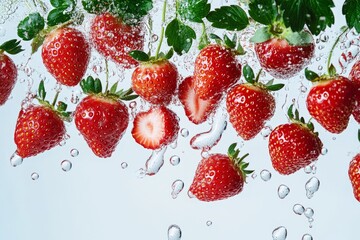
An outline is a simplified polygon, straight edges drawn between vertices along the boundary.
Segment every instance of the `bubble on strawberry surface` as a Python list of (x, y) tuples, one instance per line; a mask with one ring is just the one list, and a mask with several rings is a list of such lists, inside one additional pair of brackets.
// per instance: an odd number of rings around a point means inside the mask
[(315, 192), (317, 192), (320, 186), (320, 181), (315, 177), (310, 178), (306, 183), (305, 186), (306, 194), (307, 198), (311, 199), (314, 195)]
[(210, 130), (206, 132), (200, 133), (196, 135), (191, 139), (190, 143), (192, 148), (195, 149), (205, 149), (209, 150), (219, 142), (224, 131), (226, 127), (227, 123), (226, 118), (227, 120), (227, 115), (225, 112), (221, 111), (218, 110), (215, 115), (214, 117), (214, 121), (212, 125)]
[(180, 240), (182, 236), (182, 232), (179, 226), (174, 224), (170, 226), (169, 225), (168, 232), (168, 240)]
[(187, 194), (189, 198), (195, 198), (195, 196), (189, 189), (187, 193)]
[(151, 176), (156, 174), (160, 170), (164, 163), (164, 155), (167, 148), (168, 147), (164, 147), (158, 150), (154, 150), (149, 158), (146, 162), (146, 169), (145, 167), (146, 175), (147, 175)]
[(287, 237), (287, 229), (283, 226), (281, 226), (273, 230), (272, 235), (273, 240), (285, 240)]
[(313, 240), (313, 237), (309, 234), (305, 234), (303, 235), (301, 240)]
[(121, 163), (121, 168), (124, 169), (126, 169), (128, 167), (128, 163), (124, 162)]
[(260, 172), (260, 176), (263, 181), (269, 181), (271, 179), (272, 175), (268, 170), (265, 169)]
[(293, 207), (293, 212), (298, 215), (302, 215), (303, 214), (305, 210), (304, 206), (303, 206), (300, 204), (295, 204)]
[(208, 149), (202, 149), (201, 153), (201, 157), (203, 158), (207, 158), (210, 157), (210, 154)]
[(31, 179), (34, 180), (40, 179), (39, 178), (39, 174), (35, 172), (34, 171), (31, 175)]
[(170, 164), (173, 166), (177, 166), (180, 162), (180, 157), (176, 155), (174, 155), (170, 157)]
[(61, 163), (61, 167), (64, 172), (67, 172), (71, 170), (72, 168), (72, 162), (71, 162), (68, 160), (63, 160)]
[(71, 157), (77, 157), (79, 155), (79, 151), (76, 149), (74, 148), (70, 150), (70, 153)]
[(18, 155), (17, 155), (16, 151), (10, 158), (10, 162), (11, 166), (16, 167), (22, 164), (23, 162), (23, 158)]
[(280, 199), (283, 199), (288, 196), (289, 192), (290, 192), (290, 188), (287, 186), (283, 184), (281, 184), (278, 188), (278, 195)]
[(183, 127), (180, 131), (181, 136), (184, 137), (188, 137), (189, 136), (189, 132), (188, 129), (184, 128)]
[(184, 182), (183, 181), (178, 179), (173, 182), (171, 187), (172, 189), (171, 195), (173, 199), (176, 199), (179, 193), (183, 190), (184, 186)]
[(207, 222), (206, 220), (206, 225), (209, 226), (210, 226), (214, 223), (212, 221), (208, 220)]

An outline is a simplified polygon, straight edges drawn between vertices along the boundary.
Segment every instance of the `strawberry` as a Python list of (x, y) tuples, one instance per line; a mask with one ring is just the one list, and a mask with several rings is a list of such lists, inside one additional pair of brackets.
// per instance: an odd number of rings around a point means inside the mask
[(59, 102), (58, 108), (56, 110), (49, 102), (45, 101), (45, 91), (43, 81), (40, 82), (38, 99), (42, 105), (30, 105), (29, 107), (20, 110), (17, 121), (14, 135), (14, 139), (17, 146), (17, 153), (20, 157), (24, 158), (37, 155), (58, 145), (64, 138), (66, 132), (63, 120), (70, 120), (68, 112), (65, 112), (66, 108), (66, 103)]
[(141, 63), (134, 71), (131, 78), (132, 84), (132, 89), (141, 97), (145, 100), (153, 104), (159, 104), (166, 105), (170, 103), (177, 87), (178, 81), (178, 72), (176, 66), (167, 59), (160, 58), (160, 59), (152, 61), (146, 61)]
[(360, 60), (358, 60), (353, 66), (349, 75), (349, 79), (354, 83), (356, 90), (355, 96), (356, 106), (355, 106), (353, 111), (352, 114), (355, 120), (359, 123), (360, 123)]
[(243, 189), (244, 183), (248, 174), (250, 174), (254, 171), (246, 170), (249, 164), (243, 161), (248, 154), (238, 159), (239, 151), (237, 148), (235, 151), (236, 143), (229, 146), (228, 155), (222, 154), (212, 154), (208, 157), (201, 160), (198, 166), (192, 183), (189, 190), (199, 200), (208, 202), (225, 199), (239, 194)]
[(291, 105), (288, 112), (291, 122), (291, 123), (279, 125), (271, 133), (269, 137), (269, 152), (274, 169), (284, 175), (289, 175), (310, 164), (316, 160), (320, 154), (323, 145), (316, 132), (314, 132), (314, 125), (310, 122), (306, 124), (303, 118), (299, 118), (299, 114), (297, 110), (295, 110), (295, 118), (292, 112), (293, 105)]
[(110, 91), (105, 90), (105, 93), (101, 93), (102, 87), (99, 79), (93, 79), (90, 75), (85, 81), (85, 79), (80, 82), (82, 88), (85, 93), (90, 94), (80, 102), (76, 108), (74, 116), (76, 127), (83, 136), (85, 140), (95, 155), (102, 158), (106, 158), (111, 156), (124, 133), (129, 123), (129, 114), (126, 105), (118, 99), (127, 100), (133, 99), (137, 96), (131, 95), (132, 91), (131, 89), (127, 91), (116, 91), (117, 83), (113, 85)]
[(99, 53), (108, 58), (109, 58), (120, 65), (125, 68), (131, 68), (139, 64), (133, 59), (128, 53), (132, 50), (142, 50), (144, 46), (144, 34), (141, 25), (129, 25), (125, 23), (120, 19), (109, 13), (104, 13), (96, 16), (95, 17), (92, 22), (90, 31), (91, 39), (92, 43)]
[(156, 107), (153, 107), (149, 110), (145, 112), (141, 112), (137, 114), (134, 120), (134, 125), (131, 133), (136, 142), (141, 145), (145, 148), (152, 149), (157, 149), (161, 147), (169, 144), (174, 141), (177, 137), (179, 129), (178, 117), (175, 113), (164, 106), (160, 106)]
[(184, 107), (186, 115), (191, 122), (198, 124), (205, 122), (208, 118), (216, 109), (221, 99), (221, 95), (217, 98), (206, 100), (201, 99), (195, 92), (194, 88), (194, 84), (193, 77), (189, 76), (183, 80), (179, 86), (178, 97), (180, 101)]
[(52, 31), (48, 34), (44, 41), (42, 49), (42, 56), (43, 62), (47, 69), (56, 80), (60, 83), (67, 86), (74, 86), (79, 83), (86, 71), (90, 58), (90, 46), (82, 33), (74, 28), (67, 27), (63, 27)]
[[(353, 188), (354, 198), (355, 196), (356, 200), (360, 202), (360, 153), (356, 154), (358, 155), (355, 155), (349, 165), (348, 174), (349, 178)], [(358, 130), (358, 139), (360, 142), (360, 130)]]
[(10, 54), (16, 54), (22, 51), (21, 46), (19, 46), (19, 42), (15, 40), (10, 40), (0, 45), (0, 106), (4, 104), (7, 100), (8, 99), (15, 84), (17, 76), (17, 69), (14, 63), (11, 58), (7, 56), (7, 55), (3, 53), (6, 52)]
[(266, 85), (258, 82), (261, 70), (255, 79), (252, 69), (247, 64), (243, 70), (247, 83), (235, 85), (229, 92), (226, 99), (226, 105), (229, 115), (231, 124), (239, 135), (245, 140), (253, 139), (261, 130), (264, 126), (266, 121), (270, 119), (274, 115), (275, 107), (275, 98), (268, 91), (275, 91), (280, 89), (285, 85), (281, 84), (272, 85), (273, 81), (269, 81)]
[(196, 93), (200, 98), (205, 100), (213, 98), (218, 98), (218, 95), (224, 93), (233, 85), (237, 82), (241, 75), (241, 64), (236, 60), (235, 56), (235, 52), (230, 49), (229, 47), (217, 44), (210, 44), (201, 50), (197, 57), (195, 61), (194, 78), (194, 88)]

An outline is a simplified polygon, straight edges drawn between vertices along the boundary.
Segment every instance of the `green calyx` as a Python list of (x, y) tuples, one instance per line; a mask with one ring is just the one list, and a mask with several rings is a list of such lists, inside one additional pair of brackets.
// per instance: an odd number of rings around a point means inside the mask
[(247, 176), (254, 172), (253, 170), (248, 170), (247, 168), (249, 165), (249, 163), (242, 161), (249, 155), (248, 153), (243, 156), (239, 158), (240, 149), (236, 149), (236, 147), (237, 143), (234, 143), (230, 145), (228, 149), (228, 156), (240, 172), (242, 175), (244, 182), (246, 182), (246, 180)]
[(299, 124), (304, 127), (310, 130), (314, 135), (318, 136), (318, 132), (315, 132), (314, 126), (312, 122), (311, 123), (311, 119), (307, 122), (304, 121), (306, 120), (302, 117), (300, 117), (299, 112), (297, 109), (293, 110), (294, 106), (294, 104), (291, 104), (288, 110), (288, 116), (291, 122)]
[(251, 67), (249, 65), (245, 65), (243, 68), (243, 74), (245, 78), (246, 82), (250, 84), (258, 87), (267, 91), (277, 91), (283, 88), (284, 86), (284, 84), (273, 84), (274, 80), (274, 79), (267, 81), (265, 84), (258, 81), (262, 72), (262, 70), (261, 68), (256, 76), (255, 76), (253, 71)]
[(331, 64), (328, 69), (328, 74), (324, 74), (320, 76), (316, 73), (312, 71), (307, 68), (305, 68), (305, 76), (307, 80), (313, 82), (313, 83), (318, 82), (328, 81), (332, 79), (338, 75), (336, 69), (333, 64)]
[(132, 89), (130, 88), (127, 90), (118, 90), (118, 82), (114, 83), (111, 87), (110, 90), (106, 90), (102, 93), (102, 84), (99, 78), (94, 79), (92, 76), (89, 76), (85, 79), (81, 80), (80, 85), (84, 93), (90, 95), (98, 95), (103, 97), (110, 98), (115, 100), (119, 100), (117, 99), (128, 101), (136, 99), (139, 96), (132, 93), (134, 93)]
[(132, 58), (141, 63), (153, 63), (165, 60), (168, 60), (173, 56), (174, 52), (173, 48), (169, 48), (171, 49), (166, 53), (161, 52), (157, 55), (159, 56), (151, 56), (150, 53), (146, 53), (142, 51), (138, 50), (134, 50), (129, 52), (129, 54)]
[(235, 33), (231, 39), (225, 34), (224, 35), (223, 39), (217, 35), (211, 33), (208, 37), (216, 42), (216, 44), (221, 45), (229, 49), (236, 55), (243, 55), (246, 53), (245, 51), (238, 40), (237, 36)]
[(0, 54), (3, 54), (1, 53), (6, 52), (13, 55), (17, 54), (25, 50), (21, 48), (20, 41), (16, 40), (17, 39), (13, 39), (8, 41), (7, 41), (0, 45)]
[(61, 101), (57, 101), (59, 95), (59, 91), (57, 91), (53, 101), (51, 104), (47, 99), (46, 101), (46, 92), (43, 79), (41, 80), (39, 84), (38, 90), (37, 94), (35, 98), (38, 100), (41, 105), (51, 108), (61, 119), (65, 121), (70, 122), (72, 121), (72, 112), (66, 111), (67, 109), (67, 104)]

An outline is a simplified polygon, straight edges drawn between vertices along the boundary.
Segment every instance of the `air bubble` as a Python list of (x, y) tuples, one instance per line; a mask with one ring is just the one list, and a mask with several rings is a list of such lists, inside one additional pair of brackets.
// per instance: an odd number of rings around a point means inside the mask
[(39, 178), (39, 174), (35, 172), (34, 171), (31, 175), (31, 179), (34, 180), (40, 179)]
[(179, 180), (174, 181), (172, 185), (172, 191), (171, 195), (173, 199), (176, 199), (179, 193), (183, 190), (184, 186), (184, 182), (183, 181), (178, 179)]
[(314, 210), (313, 209), (308, 207), (308, 208), (305, 209), (304, 214), (308, 219), (312, 218), (314, 214)]
[(124, 162), (121, 163), (121, 168), (124, 169), (126, 169), (128, 167), (128, 163)]
[(251, 176), (254, 180), (257, 176), (257, 175), (254, 171), (254, 174), (253, 172)]
[(285, 240), (287, 237), (287, 229), (285, 227), (281, 226), (273, 230), (272, 234), (273, 240)]
[(72, 163), (68, 160), (63, 160), (61, 163), (61, 167), (63, 171), (67, 172), (71, 170), (72, 166)]
[(293, 207), (293, 212), (298, 215), (302, 215), (304, 213), (305, 209), (301, 204), (295, 204)]
[(137, 172), (138, 179), (139, 178), (144, 178), (146, 174), (146, 171), (142, 168), (140, 168)]
[(71, 97), (70, 101), (72, 102), (70, 103), (76, 104), (78, 103), (80, 99), (81, 93), (80, 91), (73, 91)]
[(328, 149), (324, 147), (323, 147), (321, 151), (322, 156), (323, 155), (326, 155), (328, 153)]
[(314, 193), (318, 191), (320, 185), (320, 181), (315, 177), (310, 178), (308, 181), (307, 181), (305, 185), (306, 195), (308, 199), (311, 199), (313, 197)]
[(263, 181), (269, 181), (271, 179), (272, 175), (268, 170), (263, 170), (260, 172), (260, 176)]
[(184, 128), (182, 128), (180, 132), (181, 136), (184, 137), (188, 137), (189, 136), (189, 132), (188, 129)]
[(302, 238), (302, 240), (313, 240), (313, 237), (309, 234), (304, 234)]
[(11, 166), (16, 167), (22, 164), (23, 162), (23, 158), (18, 155), (17, 154), (16, 152), (11, 156), (10, 161)]
[(213, 224), (212, 221), (208, 220), (206, 223), (207, 226), (211, 226)]
[(284, 199), (287, 195), (288, 197), (288, 195), (290, 191), (289, 187), (283, 184), (281, 184), (278, 188), (278, 195), (280, 199)]
[(176, 149), (177, 147), (177, 139), (175, 139), (170, 145), (170, 146), (172, 149)]
[(71, 149), (70, 153), (71, 157), (77, 157), (79, 155), (79, 151), (78, 150), (74, 148), (75, 149)]
[(174, 166), (177, 166), (180, 162), (180, 157), (176, 155), (173, 155), (170, 159), (170, 164)]
[(166, 150), (166, 147), (161, 148), (163, 149), (153, 151), (152, 154), (146, 162), (146, 174), (151, 176), (156, 174), (160, 170), (164, 163), (164, 154)]
[(168, 240), (180, 240), (182, 235), (182, 234), (181, 230), (179, 226), (174, 224), (174, 225), (169, 226), (168, 231)]
[(261, 130), (260, 134), (265, 138), (267, 138), (270, 134), (272, 131), (272, 127), (270, 126), (266, 126)]

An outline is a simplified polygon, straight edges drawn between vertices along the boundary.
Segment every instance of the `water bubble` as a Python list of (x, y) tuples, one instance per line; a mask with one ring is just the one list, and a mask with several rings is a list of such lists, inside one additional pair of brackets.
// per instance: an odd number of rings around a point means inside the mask
[(272, 234), (273, 240), (285, 240), (287, 237), (287, 229), (285, 227), (281, 226), (273, 230)]
[(191, 198), (195, 198), (195, 195), (189, 190), (187, 193), (188, 197)]
[(257, 176), (257, 175), (254, 171), (254, 174), (253, 172), (251, 176), (254, 180)]
[(311, 208), (309, 207), (305, 209), (304, 214), (308, 219), (309, 217), (309, 219), (313, 217), (314, 213), (314, 210)]
[(261, 130), (260, 134), (265, 138), (267, 138), (270, 134), (272, 131), (272, 127), (270, 126), (266, 126)]
[(212, 221), (208, 220), (206, 223), (207, 226), (211, 226), (212, 225)]
[(39, 174), (35, 172), (34, 171), (31, 175), (31, 179), (33, 180), (37, 180), (39, 178)]
[(77, 157), (79, 155), (79, 151), (78, 150), (74, 148), (75, 149), (71, 149), (70, 154), (72, 157)]
[(172, 149), (176, 149), (177, 147), (177, 139), (175, 139), (170, 145), (170, 146)]
[(159, 37), (158, 35), (154, 34), (151, 36), (151, 42), (153, 43), (157, 41)]
[(182, 128), (180, 132), (181, 136), (186, 137), (190, 136), (189, 135), (189, 133), (188, 129), (184, 128)]
[(168, 240), (180, 240), (182, 235), (182, 233), (180, 227), (178, 225), (172, 224), (174, 225), (169, 226), (168, 231)]
[(322, 156), (323, 155), (326, 155), (328, 153), (328, 149), (324, 147), (323, 147), (321, 151)]
[(64, 139), (59, 142), (59, 146), (65, 146), (66, 144), (66, 139)]
[(137, 172), (138, 178), (144, 178), (146, 174), (146, 171), (142, 168), (140, 168)]
[(16, 152), (11, 156), (10, 161), (11, 166), (16, 167), (22, 164), (23, 162), (23, 158), (18, 155), (17, 154)]
[(264, 171), (263, 169), (260, 173), (260, 176), (263, 181), (268, 181), (270, 180), (272, 175), (269, 171), (264, 169)]
[(210, 157), (210, 154), (208, 150), (207, 149), (203, 149), (201, 152), (201, 154), (202, 158), (206, 158)]
[(307, 89), (307, 87), (303, 85), (300, 87), (300, 91), (303, 93), (306, 93)]
[(161, 148), (163, 149), (153, 151), (151, 155), (147, 161), (146, 162), (146, 174), (151, 176), (156, 174), (160, 170), (164, 163), (164, 154), (166, 150), (166, 147)]
[(296, 204), (293, 206), (293, 210), (295, 214), (302, 215), (304, 213), (305, 209), (301, 204)]
[(170, 159), (170, 161), (171, 165), (176, 166), (180, 163), (180, 157), (176, 155), (173, 155)]
[(129, 103), (129, 107), (132, 109), (135, 109), (137, 105), (136, 101), (132, 101)]
[(289, 193), (290, 191), (289, 187), (283, 184), (281, 184), (278, 188), (278, 195), (280, 199), (284, 199)]
[(70, 101), (72, 102), (70, 103), (77, 104), (79, 102), (81, 93), (80, 91), (73, 91), (71, 97)]
[(121, 164), (121, 168), (124, 169), (125, 169), (129, 166), (128, 165), (126, 162), (122, 162)]
[(172, 185), (172, 191), (171, 195), (173, 199), (176, 199), (179, 193), (183, 190), (184, 186), (184, 182), (183, 181), (178, 179), (179, 180), (175, 180)]
[(305, 185), (306, 195), (308, 199), (311, 199), (313, 197), (314, 193), (318, 191), (320, 185), (320, 181), (315, 177), (310, 178), (308, 181), (307, 181)]
[(302, 238), (302, 240), (313, 240), (313, 237), (309, 234), (304, 234)]
[(61, 167), (63, 171), (67, 172), (71, 170), (72, 166), (72, 163), (68, 160), (63, 160), (61, 163)]
[(306, 174), (310, 174), (312, 171), (312, 167), (313, 166), (309, 165), (305, 167), (304, 166), (304, 171)]
[(327, 34), (323, 34), (320, 36), (320, 40), (323, 42), (327, 42), (329, 40), (329, 36)]

